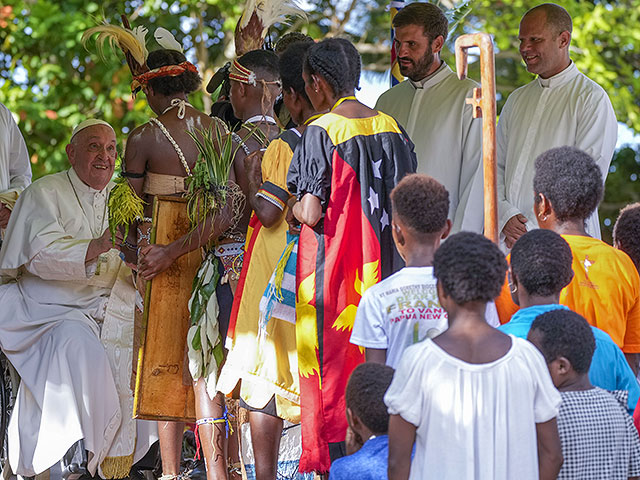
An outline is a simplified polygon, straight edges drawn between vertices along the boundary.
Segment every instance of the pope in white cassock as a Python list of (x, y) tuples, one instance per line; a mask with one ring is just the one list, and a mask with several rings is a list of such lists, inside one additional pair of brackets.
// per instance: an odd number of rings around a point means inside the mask
[[(534, 200), (533, 189), (534, 161), (543, 152), (559, 146), (573, 146), (586, 152), (596, 161), (605, 180), (617, 141), (617, 121), (609, 98), (602, 88), (579, 71), (569, 56), (572, 27), (571, 17), (565, 9), (553, 4), (542, 4), (528, 11), (521, 20), (519, 34), (520, 52), (528, 71), (539, 75), (536, 79), (513, 92), (506, 101), (499, 118), (497, 136), (497, 173), (499, 226), (503, 243), (508, 249), (525, 231), (538, 228), (533, 208)], [(597, 210), (586, 222), (587, 231), (592, 237), (601, 238)]]
[(132, 421), (133, 396), (129, 385), (133, 335), (133, 313), (135, 293), (131, 270), (119, 259), (119, 251), (112, 246), (108, 228), (107, 202), (117, 153), (115, 132), (109, 124), (100, 120), (88, 120), (76, 127), (66, 150), (72, 169), (38, 179), (20, 195), (10, 219), (0, 257), (0, 274), (6, 283), (0, 287), (0, 346), (20, 375), (21, 381), (9, 428), (9, 460), (12, 472), (24, 476), (39, 474), (57, 463), (73, 445), (82, 439), (87, 453), (87, 471), (108, 478), (126, 477), (131, 465), (142, 457), (157, 438), (154, 422)]
[(418, 161), (417, 172), (430, 175), (444, 185), (450, 196), (449, 218), (452, 222), (452, 233), (463, 230), (482, 233), (484, 223), (482, 153), (482, 128), (481, 119), (472, 119), (472, 107), (465, 102), (472, 96), (473, 88), (480, 86), (470, 79), (460, 80), (447, 64), (440, 59), (440, 53), (448, 34), (448, 21), (443, 12), (433, 4), (416, 2), (403, 7), (393, 19), (394, 41), (400, 73), (409, 78), (381, 95), (375, 108), (393, 116), (406, 130), (414, 144)]
[(0, 102), (0, 239), (3, 230), (7, 225), (12, 209), (20, 192), (31, 183), (31, 167), (25, 141), (11, 113), (4, 105)]

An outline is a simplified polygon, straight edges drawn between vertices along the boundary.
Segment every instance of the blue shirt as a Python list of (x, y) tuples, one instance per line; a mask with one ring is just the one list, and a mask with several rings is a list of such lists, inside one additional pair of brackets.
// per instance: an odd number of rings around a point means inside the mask
[[(604, 331), (592, 326), (596, 346), (589, 372), (589, 379), (593, 385), (609, 391), (620, 390), (628, 390), (628, 409), (632, 415), (640, 395), (640, 387), (622, 351)], [(509, 322), (497, 328), (505, 334), (511, 334), (520, 338), (526, 338), (533, 322), (538, 315), (557, 309), (568, 309), (567, 307), (557, 304), (549, 304), (545, 305), (537, 305), (521, 309), (514, 314)]]
[(387, 478), (388, 458), (388, 435), (380, 435), (366, 441), (362, 447), (354, 454), (337, 459), (331, 464), (330, 472), (329, 476), (330, 480), (378, 480)]

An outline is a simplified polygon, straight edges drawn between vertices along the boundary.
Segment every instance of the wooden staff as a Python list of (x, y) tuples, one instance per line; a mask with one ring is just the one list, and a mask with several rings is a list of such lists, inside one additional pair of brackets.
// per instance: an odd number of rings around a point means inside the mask
[(495, 67), (493, 43), (489, 34), (483, 33), (461, 35), (455, 43), (456, 66), (459, 79), (465, 79), (467, 75), (468, 59), (467, 49), (471, 47), (480, 47), (481, 75), (481, 88), (474, 88), (472, 97), (465, 101), (473, 107), (473, 118), (483, 118), (482, 146), (483, 156), (484, 190), (484, 235), (494, 242), (498, 243), (497, 185), (496, 176), (496, 108)]

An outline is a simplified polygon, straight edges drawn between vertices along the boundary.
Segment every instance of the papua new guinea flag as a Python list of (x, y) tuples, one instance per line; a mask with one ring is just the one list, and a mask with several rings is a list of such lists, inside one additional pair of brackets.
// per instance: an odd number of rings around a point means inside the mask
[(300, 472), (328, 472), (330, 467), (329, 444), (344, 441), (347, 427), (344, 396), (346, 384), (351, 371), (364, 360), (363, 350), (349, 342), (358, 304), (362, 295), (367, 288), (400, 269), (403, 263), (394, 246), (390, 226), (391, 210), (390, 192), (405, 174), (415, 172), (416, 160), (412, 142), (393, 118), (381, 113), (369, 118), (351, 119), (329, 112), (311, 124), (305, 131), (293, 158), (288, 177), (289, 191), (300, 199), (309, 192), (322, 202), (324, 216), (314, 228), (303, 226), (298, 247), (296, 326), (296, 335), (301, 394), (302, 452)]

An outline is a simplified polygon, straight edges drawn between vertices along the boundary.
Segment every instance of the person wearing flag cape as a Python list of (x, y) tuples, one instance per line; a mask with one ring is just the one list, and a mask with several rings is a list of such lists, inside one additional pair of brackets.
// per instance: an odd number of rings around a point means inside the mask
[(296, 335), (301, 394), (302, 452), (300, 471), (328, 472), (333, 459), (343, 456), (346, 431), (344, 392), (349, 374), (364, 358), (363, 352), (349, 341), (357, 307), (362, 295), (367, 288), (400, 269), (403, 263), (393, 244), (390, 221), (391, 209), (390, 192), (406, 174), (415, 172), (417, 163), (413, 145), (407, 134), (392, 117), (364, 106), (353, 95), (359, 83), (361, 63), (359, 53), (348, 40), (338, 38), (325, 40), (309, 48), (303, 71), (306, 91), (316, 111), (331, 110), (307, 127), (293, 157), (287, 179), (288, 190), (299, 200), (293, 205), (293, 214), (302, 224), (298, 250), (297, 276)]

